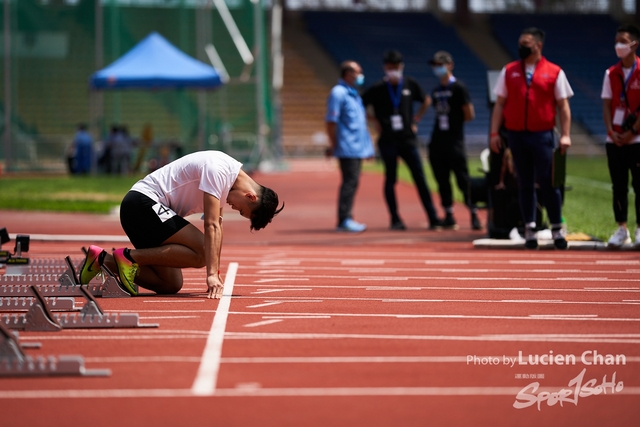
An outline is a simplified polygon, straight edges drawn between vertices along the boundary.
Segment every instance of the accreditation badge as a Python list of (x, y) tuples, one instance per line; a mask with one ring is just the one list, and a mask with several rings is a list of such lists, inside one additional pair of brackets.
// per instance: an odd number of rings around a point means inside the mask
[(438, 118), (439, 129), (443, 131), (448, 131), (449, 129), (449, 120), (448, 115), (439, 115)]
[(404, 129), (403, 122), (401, 115), (397, 114), (395, 114), (391, 116), (391, 127), (393, 131), (401, 131)]

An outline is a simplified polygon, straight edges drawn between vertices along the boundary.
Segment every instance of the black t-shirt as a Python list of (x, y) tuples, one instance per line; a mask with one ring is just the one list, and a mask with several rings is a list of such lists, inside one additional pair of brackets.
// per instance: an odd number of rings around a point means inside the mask
[[(439, 85), (432, 91), (431, 95), (434, 109), (436, 116), (433, 130), (431, 143), (443, 140), (448, 141), (454, 140), (461, 141), (464, 139), (464, 115), (462, 106), (472, 103), (466, 86), (458, 80), (455, 81), (446, 86)], [(447, 116), (444, 119), (439, 116)], [(448, 126), (448, 129), (440, 128)]]
[[(374, 109), (376, 118), (379, 122), (382, 129), (382, 133), (380, 137), (380, 143), (391, 142), (397, 139), (414, 139), (415, 135), (411, 128), (413, 117), (413, 102), (423, 103), (426, 95), (416, 80), (408, 76), (404, 76), (401, 91), (398, 91), (398, 87), (388, 84), (383, 80), (376, 83), (363, 93), (362, 99), (365, 106), (372, 105)], [(391, 116), (398, 113), (402, 119), (402, 130), (394, 130), (392, 126), (392, 121)], [(399, 99), (399, 104), (397, 110), (395, 110), (392, 98)]]

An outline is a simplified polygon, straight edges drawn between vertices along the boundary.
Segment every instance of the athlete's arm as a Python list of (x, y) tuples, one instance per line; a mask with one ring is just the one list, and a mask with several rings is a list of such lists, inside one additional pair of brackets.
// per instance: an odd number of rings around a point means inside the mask
[(467, 122), (475, 119), (475, 112), (474, 107), (472, 103), (468, 103), (462, 106), (464, 121), (465, 122)]
[(220, 200), (210, 194), (205, 192), (203, 196), (204, 208), (204, 236), (205, 252), (207, 275), (208, 298), (220, 298), (222, 294), (223, 286), (221, 279), (219, 275), (221, 250), (223, 233)]
[(557, 102), (560, 118), (560, 130), (561, 134), (560, 139), (560, 150), (563, 155), (571, 145), (570, 133), (571, 121), (571, 113), (568, 98), (558, 99)]

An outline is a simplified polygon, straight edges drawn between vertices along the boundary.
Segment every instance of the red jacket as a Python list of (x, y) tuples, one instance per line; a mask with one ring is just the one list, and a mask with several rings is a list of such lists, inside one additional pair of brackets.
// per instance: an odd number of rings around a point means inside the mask
[(508, 92), (503, 114), (506, 129), (514, 131), (529, 131), (536, 132), (552, 130), (555, 125), (556, 110), (555, 85), (559, 74), (561, 70), (559, 66), (550, 62), (542, 57), (536, 65), (531, 84), (527, 86), (524, 61), (517, 60), (506, 65), (505, 82)]
[[(618, 107), (625, 108), (626, 112), (625, 116), (636, 111), (640, 105), (640, 58), (636, 58), (636, 64), (635, 69), (629, 79), (627, 86), (627, 97), (630, 105), (626, 105), (626, 103), (623, 92), (623, 88), (624, 74), (622, 70), (622, 62), (620, 61), (615, 65), (608, 69), (612, 93), (611, 106), (611, 111), (612, 117)], [(615, 124), (612, 129), (617, 132), (622, 133), (622, 128)]]

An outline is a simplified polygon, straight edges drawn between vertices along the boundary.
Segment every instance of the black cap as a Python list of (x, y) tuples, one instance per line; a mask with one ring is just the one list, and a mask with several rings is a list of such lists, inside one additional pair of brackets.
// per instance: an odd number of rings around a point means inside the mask
[(450, 53), (449, 53), (445, 51), (439, 51), (434, 54), (433, 58), (429, 62), (430, 65), (437, 65), (453, 63), (453, 59)]
[(399, 51), (395, 50), (389, 50), (384, 52), (383, 59), (383, 63), (388, 64), (398, 64), (403, 62), (403, 57), (401, 53)]

